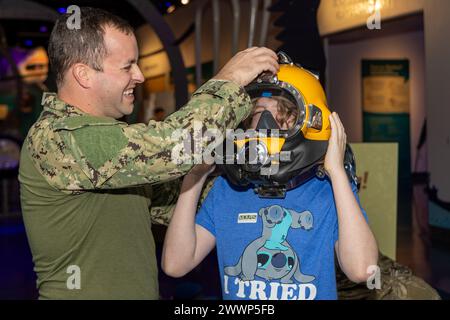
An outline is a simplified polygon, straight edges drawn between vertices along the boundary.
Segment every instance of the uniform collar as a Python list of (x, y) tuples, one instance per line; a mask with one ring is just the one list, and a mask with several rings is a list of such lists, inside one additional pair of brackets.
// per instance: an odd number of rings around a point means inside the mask
[(75, 107), (71, 105), (70, 105), (58, 98), (57, 94), (53, 92), (45, 92), (42, 97), (42, 101), (41, 103), (44, 108), (45, 109), (49, 109), (54, 110), (72, 115), (85, 115), (86, 113)]

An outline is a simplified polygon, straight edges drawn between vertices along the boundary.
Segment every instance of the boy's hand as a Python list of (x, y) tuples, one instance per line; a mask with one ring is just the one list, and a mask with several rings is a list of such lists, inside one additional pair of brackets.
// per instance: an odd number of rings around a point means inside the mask
[(331, 134), (327, 151), (324, 164), (325, 169), (330, 176), (342, 170), (345, 172), (344, 165), (344, 158), (346, 147), (346, 135), (345, 130), (341, 121), (337, 113), (333, 112), (329, 117), (331, 125)]

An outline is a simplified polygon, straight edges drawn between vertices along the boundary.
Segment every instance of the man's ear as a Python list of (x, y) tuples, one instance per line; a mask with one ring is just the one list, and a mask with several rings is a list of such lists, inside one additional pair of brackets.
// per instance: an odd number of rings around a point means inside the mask
[(72, 69), (71, 72), (74, 78), (82, 88), (90, 88), (92, 85), (92, 72), (93, 70), (86, 65), (81, 63), (77, 63), (73, 65), (71, 69)]

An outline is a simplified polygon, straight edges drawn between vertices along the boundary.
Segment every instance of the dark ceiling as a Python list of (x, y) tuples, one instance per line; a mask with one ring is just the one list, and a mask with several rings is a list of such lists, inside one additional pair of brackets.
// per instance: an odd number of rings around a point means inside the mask
[[(2, 27), (6, 35), (7, 42), (9, 46), (31, 47), (36, 47), (41, 45), (46, 47), (52, 26), (52, 22), (27, 20), (22, 20), (0, 19), (0, 27)], [(46, 6), (59, 12), (71, 5), (86, 6), (96, 7), (105, 9), (117, 15), (122, 17), (128, 21), (136, 28), (145, 23), (141, 15), (125, 0), (112, 0), (108, 1), (102, 0), (29, 0)], [(172, 5), (176, 8), (183, 6), (181, 0), (146, 0), (152, 2), (162, 15), (166, 15), (168, 10)], [(194, 0), (190, 0), (192, 3)]]

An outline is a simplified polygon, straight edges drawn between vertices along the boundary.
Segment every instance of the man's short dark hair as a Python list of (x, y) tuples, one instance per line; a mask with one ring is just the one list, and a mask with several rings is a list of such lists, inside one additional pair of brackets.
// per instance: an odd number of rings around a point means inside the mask
[(135, 32), (129, 23), (121, 18), (101, 9), (86, 7), (80, 7), (80, 29), (70, 29), (67, 25), (67, 21), (72, 14), (65, 14), (60, 16), (57, 20), (53, 29), (50, 37), (48, 50), (50, 66), (56, 77), (58, 88), (62, 83), (66, 72), (70, 67), (76, 63), (83, 63), (98, 71), (103, 71), (103, 58), (106, 56), (107, 52), (104, 42), (105, 27), (110, 26), (128, 35)]

